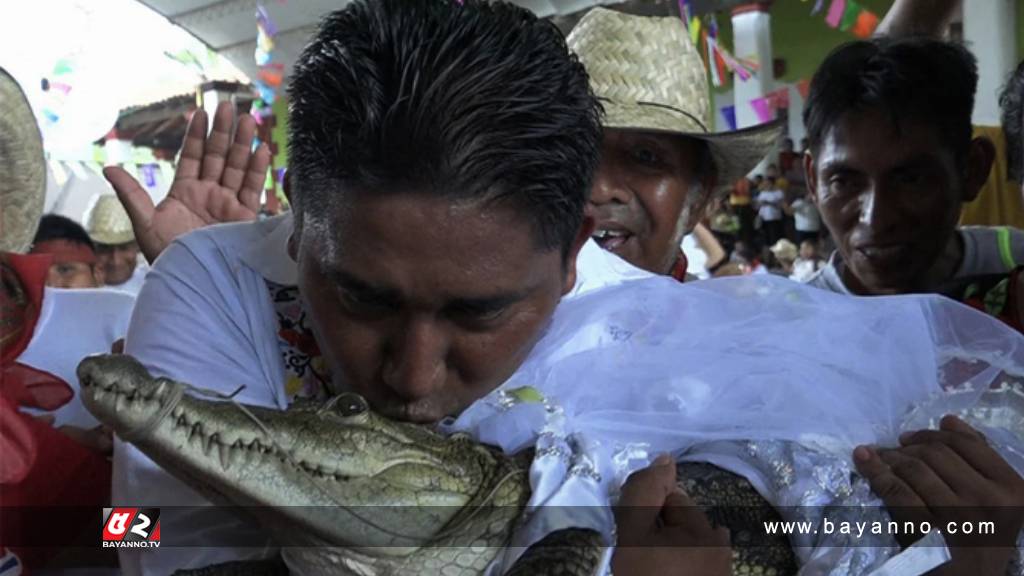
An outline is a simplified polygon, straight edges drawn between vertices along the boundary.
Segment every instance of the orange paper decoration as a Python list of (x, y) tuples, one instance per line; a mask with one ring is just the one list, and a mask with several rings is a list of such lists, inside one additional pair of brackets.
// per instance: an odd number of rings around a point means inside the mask
[(851, 31), (853, 35), (859, 38), (864, 39), (869, 37), (873, 34), (879, 23), (879, 19), (877, 15), (867, 10), (862, 10), (857, 19)]

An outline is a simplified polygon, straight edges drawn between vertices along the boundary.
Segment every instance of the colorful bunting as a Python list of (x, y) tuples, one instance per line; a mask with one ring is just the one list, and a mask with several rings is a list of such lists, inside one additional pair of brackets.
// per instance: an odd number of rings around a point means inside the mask
[(692, 16), (689, 4), (689, 0), (678, 0), (680, 16), (687, 28), (689, 28)]
[(750, 105), (758, 119), (758, 122), (762, 124), (771, 121), (772, 117), (772, 108), (768, 98), (766, 97), (759, 97), (750, 101)]
[(730, 132), (737, 130), (736, 111), (734, 106), (726, 106), (721, 109), (722, 115)]
[(810, 86), (810, 80), (805, 79), (801, 80), (797, 83), (797, 88), (801, 96), (805, 101), (808, 97)]
[(691, 21), (689, 29), (691, 40), (695, 45), (698, 43), (701, 37), (701, 20), (695, 16)]
[(816, 2), (813, 9), (812, 10), (811, 15), (814, 15), (820, 13), (823, 8), (824, 4), (824, 0), (816, 0)]
[(256, 12), (257, 28), (257, 47), (254, 54), (255, 60), (259, 68), (258, 76), (254, 83), (258, 93), (259, 99), (253, 103), (252, 114), (257, 123), (261, 125), (263, 117), (271, 114), (271, 107), (276, 98), (276, 90), (283, 84), (283, 63), (273, 62), (273, 51), (275, 47), (274, 37), (278, 30), (264, 6), (258, 3)]
[(845, 10), (846, 4), (845, 0), (832, 0), (832, 4), (831, 4), (826, 17), (826, 23), (833, 28), (837, 28), (840, 24)]
[(869, 38), (873, 34), (879, 23), (879, 19), (877, 15), (867, 10), (863, 10), (859, 15), (855, 24), (851, 32), (857, 37), (863, 39)]
[(845, 32), (850, 30), (856, 22), (862, 10), (861, 6), (854, 0), (846, 0), (846, 4), (839, 27), (840, 30)]
[(778, 109), (788, 109), (790, 104), (789, 93), (788, 87), (785, 87), (766, 94), (766, 97), (773, 108)]

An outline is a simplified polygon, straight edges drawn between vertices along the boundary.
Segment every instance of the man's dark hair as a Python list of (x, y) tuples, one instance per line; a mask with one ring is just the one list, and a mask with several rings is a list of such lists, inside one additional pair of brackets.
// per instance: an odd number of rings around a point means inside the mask
[(812, 152), (817, 152), (829, 131), (848, 113), (869, 110), (878, 110), (888, 115), (897, 132), (909, 120), (921, 121), (936, 127), (943, 144), (951, 149), (959, 162), (965, 162), (972, 137), (971, 119), (978, 78), (976, 59), (967, 49), (958, 44), (922, 37), (904, 38), (879, 38), (845, 44), (832, 52), (821, 65), (813, 77), (803, 114)]
[(45, 214), (41, 219), (32, 244), (37, 244), (52, 240), (62, 240), (86, 246), (95, 253), (95, 246), (85, 230), (80, 224), (66, 217), (55, 214)]
[(571, 56), (560, 30), (526, 10), (504, 2), (437, 0), (358, 0), (325, 18), (316, 36), (297, 61), (290, 88), (290, 158), (298, 225), (306, 215), (324, 210), (342, 188), (376, 192), (422, 190), (454, 200), (511, 201), (535, 225), (538, 244), (544, 249), (568, 248), (580, 226), (600, 148), (600, 107), (589, 87), (586, 72), (575, 56)]
[(1002, 124), (1006, 139), (1006, 147), (1008, 171), (1011, 178), (1018, 181), (1024, 181), (1024, 137), (1022, 133), (1024, 121), (1024, 61), (1022, 61), (1010, 77), (1000, 97), (1000, 103), (1002, 110)]

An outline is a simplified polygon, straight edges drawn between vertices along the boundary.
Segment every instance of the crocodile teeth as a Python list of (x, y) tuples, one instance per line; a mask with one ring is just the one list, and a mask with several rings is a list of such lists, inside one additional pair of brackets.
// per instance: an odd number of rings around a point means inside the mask
[(219, 439), (217, 433), (212, 433), (206, 440), (206, 445), (204, 449), (205, 455), (209, 456), (215, 444), (217, 444)]
[(228, 470), (231, 465), (231, 448), (224, 444), (218, 443), (218, 454), (221, 466), (224, 470)]

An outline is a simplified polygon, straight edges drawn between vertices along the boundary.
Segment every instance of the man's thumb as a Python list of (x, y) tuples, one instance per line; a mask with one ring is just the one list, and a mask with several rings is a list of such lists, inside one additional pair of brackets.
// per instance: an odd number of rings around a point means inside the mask
[(104, 176), (112, 186), (131, 220), (137, 235), (150, 224), (155, 209), (152, 199), (146, 190), (126, 171), (120, 167), (110, 166), (103, 169)]

